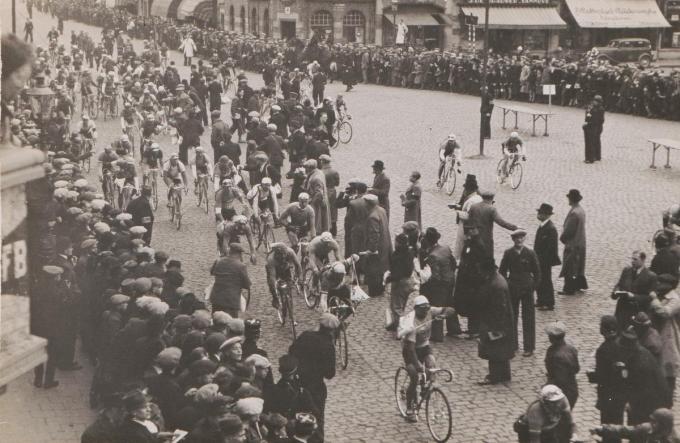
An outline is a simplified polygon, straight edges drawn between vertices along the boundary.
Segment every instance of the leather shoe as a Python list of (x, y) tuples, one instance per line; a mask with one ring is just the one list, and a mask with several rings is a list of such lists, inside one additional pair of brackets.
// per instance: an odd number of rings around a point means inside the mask
[(541, 306), (536, 308), (539, 310), (544, 311), (553, 311), (554, 309), (554, 307), (550, 306)]
[(73, 362), (72, 364), (66, 367), (60, 369), (64, 371), (74, 371), (79, 370), (83, 368), (84, 367), (77, 362)]
[(524, 357), (529, 357), (533, 356), (533, 351), (524, 351), (522, 355)]
[(52, 380), (54, 381), (49, 381), (44, 383), (43, 388), (46, 389), (50, 389), (59, 386), (59, 383), (60, 382)]
[(575, 295), (575, 292), (571, 291), (560, 291), (559, 290), (558, 295)]
[(477, 385), (484, 386), (490, 385), (494, 385), (498, 383), (499, 382), (495, 382), (490, 379), (489, 376), (487, 376), (482, 380), (477, 382)]

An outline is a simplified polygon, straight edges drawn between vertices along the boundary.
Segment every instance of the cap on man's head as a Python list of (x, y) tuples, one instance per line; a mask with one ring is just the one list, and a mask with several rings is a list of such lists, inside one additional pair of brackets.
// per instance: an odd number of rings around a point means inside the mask
[(431, 304), (430, 303), (426, 296), (422, 295), (419, 295), (415, 297), (414, 301), (414, 305), (415, 307), (422, 306), (428, 306)]
[(548, 384), (543, 387), (540, 392), (540, 397), (542, 401), (547, 401), (551, 402), (558, 401), (564, 398), (565, 396), (562, 390), (558, 387), (552, 384)]
[(511, 238), (520, 237), (524, 237), (528, 234), (527, 233), (525, 230), (521, 229), (517, 229), (513, 231), (510, 233)]
[(288, 354), (285, 354), (279, 358), (279, 372), (283, 374), (287, 374), (292, 372), (296, 370), (299, 364), (298, 359), (292, 355)]
[(320, 316), (319, 323), (320, 327), (331, 330), (337, 329), (340, 325), (340, 321), (335, 315), (328, 313), (324, 313)]
[(564, 336), (566, 333), (566, 326), (562, 321), (557, 321), (548, 324), (545, 328), (545, 331), (549, 336), (556, 337)]

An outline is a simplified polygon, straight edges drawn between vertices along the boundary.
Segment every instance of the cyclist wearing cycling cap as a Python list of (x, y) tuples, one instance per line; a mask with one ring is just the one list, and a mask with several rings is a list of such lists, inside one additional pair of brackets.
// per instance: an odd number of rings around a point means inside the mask
[(229, 251), (229, 245), (237, 243), (240, 243), (241, 236), (245, 235), (248, 243), (251, 263), (256, 264), (256, 258), (253, 240), (252, 230), (245, 215), (236, 215), (231, 220), (225, 219), (218, 224), (216, 230), (218, 250), (221, 256), (226, 256)]
[(262, 219), (268, 224), (273, 225), (279, 218), (279, 211), (277, 198), (272, 183), (272, 179), (268, 177), (263, 177), (260, 184), (256, 185), (248, 192), (247, 196), (253, 210), (253, 218), (258, 225)]
[(449, 134), (444, 144), (440, 145), (438, 154), (440, 162), (438, 170), (438, 185), (441, 185), (442, 173), (443, 173), (447, 158), (450, 157), (456, 162), (456, 166), (460, 169), (462, 157), (463, 158), (461, 145), (457, 142), (455, 134)]
[(410, 380), (409, 386), (407, 390), (407, 422), (417, 422), (418, 418), (414, 411), (416, 399), (416, 389), (418, 378), (418, 373), (436, 367), (436, 362), (430, 346), (431, 329), (433, 320), (448, 317), (455, 315), (455, 309), (448, 307), (432, 307), (427, 297), (420, 295), (414, 299), (414, 310), (410, 312), (400, 319), (396, 337), (402, 340), (402, 355)]
[[(277, 291), (277, 280), (283, 280), (287, 282), (292, 286), (293, 277), (301, 278), (302, 272), (301, 266), (296, 254), (293, 250), (283, 243), (278, 242), (271, 244), (271, 251), (267, 259), (265, 267), (268, 285), (272, 299), (272, 307), (278, 310), (279, 304), (279, 299)], [(294, 274), (290, 271), (293, 267)]]
[(215, 194), (215, 207), (216, 221), (223, 221), (223, 217), (221, 215), (223, 211), (228, 209), (235, 210), (236, 206), (235, 201), (239, 201), (242, 207), (246, 206), (246, 202), (242, 192), (238, 187), (234, 186), (234, 182), (231, 178), (226, 178), (221, 181), (221, 186)]
[(316, 236), (315, 223), (315, 214), (313, 209), (309, 204), (309, 194), (303, 192), (298, 195), (298, 202), (291, 203), (281, 214), (281, 222), (286, 228), (286, 232), (293, 250), (297, 252), (299, 239), (309, 237), (313, 238)]
[[(502, 181), (507, 177), (509, 168), (517, 162), (520, 157), (521, 157), (523, 161), (526, 161), (525, 149), (522, 140), (517, 132), (513, 131), (510, 136), (502, 145), (502, 152), (504, 156), (502, 167), (504, 177)], [(512, 163), (508, 164), (510, 160)]]

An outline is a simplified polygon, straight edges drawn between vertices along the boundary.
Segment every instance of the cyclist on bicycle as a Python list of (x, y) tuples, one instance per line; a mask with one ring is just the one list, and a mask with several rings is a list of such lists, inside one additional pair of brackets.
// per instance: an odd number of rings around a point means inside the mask
[[(452, 162), (456, 162), (456, 166), (460, 167), (462, 158), (462, 146), (457, 142), (455, 134), (448, 134), (446, 143), (445, 143), (439, 147), (439, 152), (438, 154), (440, 161), (438, 172), (438, 186), (441, 185), (442, 177), (446, 164), (447, 158), (451, 157)], [(458, 170), (459, 174), (460, 170)]]
[(142, 119), (141, 115), (134, 109), (131, 102), (126, 102), (123, 109), (121, 113), (121, 128), (124, 134), (129, 135), (129, 130), (134, 127), (137, 127), (137, 121), (141, 121)]
[(348, 119), (352, 119), (348, 112), (348, 108), (346, 103), (342, 94), (338, 94), (336, 98), (335, 105), (336, 112), (339, 119), (344, 119), (346, 116)]
[(291, 203), (281, 214), (281, 223), (285, 226), (287, 235), (292, 249), (297, 253), (299, 249), (299, 243), (300, 239), (316, 237), (315, 218), (314, 210), (309, 204), (310, 197), (308, 193), (303, 192), (298, 195), (298, 202)]
[(142, 162), (142, 168), (144, 184), (148, 184), (147, 183), (149, 176), (150, 170), (154, 169), (161, 170), (163, 166), (163, 153), (158, 143), (152, 143), (151, 148), (144, 151)]
[(240, 176), (238, 168), (234, 165), (233, 161), (223, 154), (218, 160), (214, 167), (213, 177), (216, 191), (217, 191), (217, 186), (226, 179), (232, 180), (234, 184), (238, 186), (244, 194), (248, 192), (248, 190), (241, 176)]
[[(194, 163), (191, 164), (192, 173), (194, 178), (194, 184), (196, 188), (198, 184), (198, 175), (202, 174), (207, 176), (208, 181), (212, 181), (212, 176), (213, 168), (210, 160), (206, 154), (204, 148), (198, 145), (195, 149), (195, 158)], [(195, 190), (197, 194), (197, 187)]]
[(168, 193), (167, 195), (168, 199), (167, 206), (172, 207), (171, 197), (172, 189), (175, 184), (175, 180), (181, 180), (181, 184), (185, 186), (185, 193), (186, 191), (186, 184), (188, 183), (185, 166), (179, 159), (178, 155), (173, 153), (164, 166), (163, 171), (163, 179), (168, 187)]
[(155, 96), (151, 94), (151, 92), (148, 88), (143, 90), (143, 95), (139, 100), (140, 106), (143, 111), (148, 112), (153, 114), (159, 108), (159, 104)]
[(260, 184), (256, 185), (248, 192), (247, 196), (253, 210), (253, 220), (259, 225), (261, 219), (270, 226), (277, 222), (279, 218), (279, 213), (278, 204), (275, 191), (272, 186), (272, 180), (268, 177), (264, 177)]
[(142, 157), (144, 156), (144, 152), (147, 146), (151, 145), (153, 136), (159, 134), (161, 129), (160, 122), (157, 121), (153, 113), (149, 113), (146, 118), (143, 122), (141, 128), (140, 127), (142, 140), (140, 144), (140, 152)]
[[(517, 162), (520, 155), (524, 162), (526, 159), (525, 151), (523, 143), (517, 132), (513, 131), (507, 141), (502, 144), (502, 150), (504, 157), (502, 168), (504, 178), (508, 176), (510, 168)], [(508, 160), (512, 160), (510, 164)]]
[(215, 194), (215, 207), (216, 221), (219, 222), (224, 220), (222, 214), (224, 210), (234, 209), (236, 199), (243, 205), (247, 205), (245, 199), (241, 190), (234, 185), (232, 179), (225, 178), (222, 182), (221, 186)]
[(242, 215), (234, 215), (231, 220), (228, 218), (231, 211), (224, 208), (221, 212), (222, 221), (217, 226), (216, 230), (218, 251), (223, 256), (227, 256), (229, 245), (233, 243), (239, 243), (242, 236), (246, 237), (249, 246), (250, 256), (250, 260), (252, 264), (256, 264), (256, 258), (252, 232), (251, 228), (246, 217)]
[[(292, 286), (294, 276), (300, 276), (302, 272), (300, 263), (295, 252), (283, 243), (278, 242), (271, 245), (271, 251), (268, 256), (265, 267), (268, 285), (272, 299), (272, 307), (278, 309), (280, 305), (277, 289), (277, 280), (283, 280), (287, 282)], [(291, 273), (292, 266), (294, 274)]]
[(117, 154), (114, 151), (112, 146), (104, 146), (104, 152), (101, 153), (98, 158), (98, 161), (100, 165), (100, 169), (101, 173), (99, 178), (102, 179), (105, 172), (112, 171), (115, 163), (119, 158)]
[(82, 103), (81, 107), (83, 110), (86, 109), (90, 102), (93, 102), (96, 90), (96, 85), (88, 69), (85, 69), (82, 74), (81, 81), (81, 91)]
[(431, 307), (428, 299), (422, 295), (418, 295), (414, 301), (414, 310), (410, 312), (400, 319), (397, 334), (397, 338), (402, 340), (402, 354), (407, 371), (409, 375), (410, 381), (407, 391), (407, 422), (417, 422), (417, 416), (415, 412), (418, 378), (418, 374), (432, 368), (436, 367), (436, 362), (429, 343), (431, 332), (432, 323), (434, 319), (449, 317), (455, 315), (455, 309), (447, 307)]
[(354, 254), (344, 260), (335, 262), (324, 267), (320, 274), (320, 303), (319, 305), (324, 313), (327, 309), (329, 299), (337, 296), (345, 306), (351, 307), (343, 312), (331, 312), (342, 321), (347, 318), (353, 311), (351, 300), (351, 282), (348, 283), (345, 278), (353, 263), (356, 263), (359, 259), (358, 255)]
[(82, 137), (85, 141), (90, 142), (93, 147), (97, 139), (97, 133), (96, 124), (91, 120), (87, 114), (82, 114), (82, 120), (78, 127), (78, 132)]

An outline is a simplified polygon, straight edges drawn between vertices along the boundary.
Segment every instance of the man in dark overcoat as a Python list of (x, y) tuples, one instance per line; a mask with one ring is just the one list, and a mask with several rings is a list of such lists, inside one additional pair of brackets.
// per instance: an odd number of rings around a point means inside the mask
[(537, 209), (537, 217), (540, 222), (539, 228), (537, 229), (534, 244), (534, 249), (539, 260), (541, 278), (536, 289), (537, 296), (536, 301), (536, 308), (540, 310), (554, 310), (554, 289), (552, 281), (552, 267), (562, 263), (558, 255), (558, 232), (550, 218), (553, 214), (553, 208), (549, 203), (544, 203)]
[(586, 215), (584, 209), (579, 205), (583, 197), (578, 189), (571, 189), (567, 195), (568, 200), (571, 207), (564, 221), (563, 230), (560, 240), (564, 245), (562, 269), (560, 275), (564, 280), (564, 287), (560, 294), (567, 295), (573, 295), (578, 291), (588, 288), (587, 281), (585, 275), (586, 253)]

